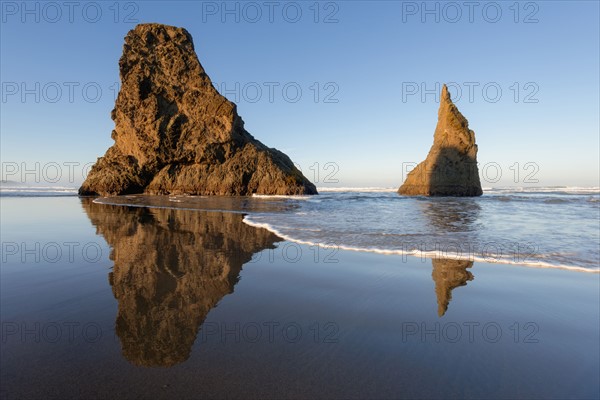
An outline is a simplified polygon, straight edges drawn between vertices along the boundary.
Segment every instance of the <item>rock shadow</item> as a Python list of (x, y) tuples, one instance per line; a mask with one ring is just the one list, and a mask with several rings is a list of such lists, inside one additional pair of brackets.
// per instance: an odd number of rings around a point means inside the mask
[(400, 193), (404, 195), (470, 197), (481, 196), (482, 192), (476, 157), (456, 147), (449, 146), (438, 149), (433, 149), (427, 160), (421, 163), (410, 172), (405, 183), (401, 188)]

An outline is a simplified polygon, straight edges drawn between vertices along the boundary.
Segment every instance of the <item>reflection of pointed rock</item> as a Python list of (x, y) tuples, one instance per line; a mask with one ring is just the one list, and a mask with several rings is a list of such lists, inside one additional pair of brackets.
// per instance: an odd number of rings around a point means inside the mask
[(180, 210), (136, 208), (102, 205), (83, 199), (83, 206), (91, 221), (112, 248), (110, 257), (114, 262), (113, 272), (109, 273), (109, 280), (118, 303), (118, 314), (116, 322), (116, 332), (122, 343), (123, 355), (134, 364), (144, 366), (171, 366), (184, 361), (188, 358), (199, 327), (209, 312), (225, 295), (232, 293), (243, 264), (249, 261), (253, 254), (267, 248), (273, 248), (274, 242), (282, 240), (265, 230), (253, 228), (242, 222), (243, 215)]
[(439, 259), (432, 259), (432, 267), (433, 265), (432, 277), (435, 283), (435, 288), (438, 304), (438, 314), (440, 317), (444, 315), (452, 298), (452, 290), (460, 286), (465, 286), (467, 282), (473, 280), (475, 276), (466, 269), (472, 267), (473, 261), (463, 260)]
[(401, 195), (452, 196), (480, 196), (482, 192), (477, 165), (477, 146), (475, 142), (475, 134), (468, 126), (468, 122), (452, 102), (446, 85), (444, 84), (438, 114), (438, 121), (434, 136), (434, 142), (425, 161), (421, 162), (414, 170), (409, 173), (405, 181), (398, 191)]
[(249, 195), (254, 193), (287, 195), (316, 194), (316, 189), (284, 153), (266, 146), (245, 130), (242, 118), (238, 115), (236, 105), (217, 92), (197, 57), (191, 35), (185, 29), (154, 23), (137, 24), (127, 35), (119, 65), (121, 85), (112, 115), (115, 125), (111, 136), (115, 142), (91, 169), (79, 191), (81, 195), (139, 193), (146, 192), (155, 194), (182, 193), (209, 195)]

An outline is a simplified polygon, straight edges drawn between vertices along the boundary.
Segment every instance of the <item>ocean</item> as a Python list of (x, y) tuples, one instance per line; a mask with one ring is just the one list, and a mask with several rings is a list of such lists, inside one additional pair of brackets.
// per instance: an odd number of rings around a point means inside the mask
[[(600, 187), (533, 187), (485, 188), (483, 196), (475, 198), (448, 198), (406, 197), (397, 195), (394, 188), (319, 188), (319, 196), (254, 196), (250, 198), (213, 198), (198, 196), (167, 196), (156, 198), (149, 196), (127, 196), (116, 198), (98, 198), (98, 202), (107, 204), (156, 205), (154, 206), (245, 213), (244, 222), (252, 226), (264, 228), (291, 242), (322, 247), (331, 253), (340, 250), (347, 250), (394, 255), (491, 262), (542, 268), (558, 268), (584, 272), (600, 272)], [(3, 187), (0, 196), (76, 196), (76, 189), (65, 187)]]
[(394, 190), (370, 188), (357, 191), (321, 189), (320, 196), (293, 200), (296, 208), (291, 212), (249, 214), (244, 221), (254, 226), (264, 227), (282, 237), (295, 242), (350, 250), (431, 258), (457, 259), (516, 264), (534, 267), (561, 268), (589, 272), (600, 272), (600, 193), (598, 188), (546, 187), (533, 189), (523, 188), (506, 188), (486, 189), (482, 198), (435, 198), (398, 196)]

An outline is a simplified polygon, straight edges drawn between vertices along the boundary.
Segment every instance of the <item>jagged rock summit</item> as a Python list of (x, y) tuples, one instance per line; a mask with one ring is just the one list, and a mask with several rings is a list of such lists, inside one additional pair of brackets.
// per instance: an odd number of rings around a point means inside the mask
[(403, 185), (399, 188), (398, 193), (402, 195), (450, 196), (482, 196), (482, 190), (477, 167), (477, 149), (474, 132), (469, 129), (467, 120), (459, 111), (452, 101), (446, 85), (443, 85), (437, 125), (434, 135), (434, 142), (425, 160), (409, 173)]
[(92, 168), (79, 191), (79, 195), (116, 195), (133, 193), (223, 195), (277, 194), (284, 195), (317, 194), (316, 188), (294, 165), (288, 156), (277, 150), (264, 145), (245, 130), (242, 118), (237, 114), (236, 105), (217, 92), (196, 56), (191, 35), (185, 29), (159, 24), (139, 24), (126, 35), (122, 58), (119, 62), (121, 86), (111, 117), (116, 124), (111, 136), (115, 142)]

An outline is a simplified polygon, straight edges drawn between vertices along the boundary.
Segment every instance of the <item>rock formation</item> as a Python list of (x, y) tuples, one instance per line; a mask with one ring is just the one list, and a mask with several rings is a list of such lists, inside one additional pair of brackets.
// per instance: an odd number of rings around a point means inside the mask
[(158, 24), (140, 24), (126, 35), (122, 58), (119, 62), (121, 86), (111, 117), (116, 124), (111, 136), (115, 142), (92, 168), (79, 191), (80, 195), (114, 195), (146, 192), (152, 194), (249, 195), (254, 194), (317, 194), (315, 186), (303, 176), (286, 155), (261, 143), (245, 130), (242, 118), (237, 114), (236, 105), (218, 93), (197, 58), (191, 36), (185, 29)]
[(466, 269), (473, 267), (473, 262), (466, 260), (440, 259), (432, 259), (432, 277), (435, 283), (435, 289), (438, 305), (438, 316), (443, 316), (447, 310), (452, 296), (452, 290), (460, 286), (465, 286), (467, 282), (474, 279), (473, 274)]
[(226, 295), (232, 293), (243, 264), (251, 260), (253, 254), (268, 248), (274, 248), (274, 243), (283, 240), (266, 230), (254, 228), (243, 223), (241, 214), (208, 212), (172, 209), (154, 209), (97, 204), (84, 197), (82, 205), (92, 223), (111, 247), (110, 258), (115, 262), (109, 280), (118, 303), (118, 314), (116, 320), (116, 333), (120, 340), (124, 357), (133, 364), (141, 366), (171, 366), (187, 360), (199, 329), (210, 310)]
[(434, 136), (434, 142), (425, 160), (409, 173), (405, 181), (398, 191), (402, 195), (449, 196), (482, 196), (482, 190), (477, 167), (477, 146), (475, 142), (475, 134), (468, 126), (468, 122), (452, 102), (446, 85), (443, 85), (438, 115), (438, 121)]

